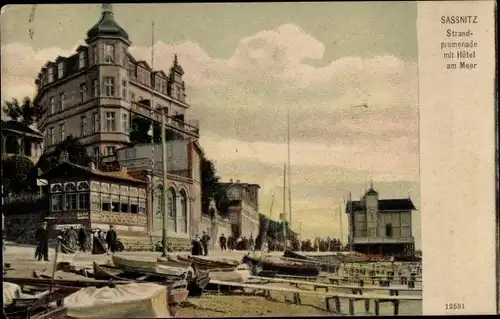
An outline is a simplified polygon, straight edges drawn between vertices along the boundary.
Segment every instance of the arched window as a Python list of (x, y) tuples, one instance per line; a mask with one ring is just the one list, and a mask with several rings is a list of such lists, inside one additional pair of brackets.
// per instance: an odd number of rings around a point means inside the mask
[(82, 181), (77, 183), (78, 197), (78, 209), (82, 210), (86, 210), (89, 209), (90, 203), (89, 183), (85, 181)]
[(158, 186), (155, 191), (155, 195), (156, 211), (156, 218), (161, 219), (163, 219), (163, 215), (164, 209), (163, 210), (164, 204), (163, 190), (162, 186)]
[(69, 183), (65, 183), (64, 186), (65, 195), (64, 198), (64, 210), (73, 210), (77, 209), (77, 200), (76, 187), (75, 183), (71, 182)]
[(181, 211), (180, 222), (182, 229), (183, 232), (186, 233), (188, 232), (188, 214), (187, 197), (186, 193), (183, 189), (180, 192), (180, 205)]
[(61, 184), (52, 184), (51, 187), (51, 193), (59, 193), (63, 191), (62, 186)]
[(177, 228), (177, 198), (175, 191), (173, 188), (169, 188), (167, 193), (168, 199), (168, 227), (170, 230), (175, 232)]
[(77, 187), (78, 191), (89, 191), (89, 186), (88, 182), (84, 181), (77, 183)]

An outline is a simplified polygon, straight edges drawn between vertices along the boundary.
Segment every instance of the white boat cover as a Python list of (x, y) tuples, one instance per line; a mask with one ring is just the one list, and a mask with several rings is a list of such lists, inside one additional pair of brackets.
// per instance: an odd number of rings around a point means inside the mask
[(12, 304), (13, 300), (13, 299), (20, 298), (22, 293), (21, 287), (19, 285), (7, 282), (3, 282), (3, 295), (4, 305), (8, 305)]
[(85, 288), (71, 295), (64, 300), (64, 304), (68, 307), (67, 317), (78, 319), (97, 318), (160, 318), (171, 317), (168, 310), (167, 291), (167, 287), (161, 285), (150, 283), (133, 283), (124, 285), (118, 285), (114, 288), (104, 287), (102, 288), (90, 287)]

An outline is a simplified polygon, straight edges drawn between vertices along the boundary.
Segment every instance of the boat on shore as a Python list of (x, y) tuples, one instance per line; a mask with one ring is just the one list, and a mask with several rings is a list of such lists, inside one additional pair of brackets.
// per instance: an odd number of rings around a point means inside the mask
[(189, 256), (189, 255), (185, 257), (183, 256), (177, 256), (177, 259), (182, 262), (189, 262), (196, 266), (197, 268), (206, 270), (225, 269), (229, 269), (234, 270), (240, 263), (236, 261), (226, 260), (222, 261), (203, 258), (195, 256)]
[(249, 265), (255, 275), (271, 277), (278, 275), (312, 277), (316, 277), (320, 274), (320, 269), (318, 265), (311, 263), (293, 261), (288, 261), (277, 259), (271, 259), (257, 258), (245, 255), (241, 261)]

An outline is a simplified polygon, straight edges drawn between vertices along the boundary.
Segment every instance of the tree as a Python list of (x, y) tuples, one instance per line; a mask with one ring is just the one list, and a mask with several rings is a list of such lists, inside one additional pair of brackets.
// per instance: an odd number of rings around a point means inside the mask
[(54, 150), (50, 153), (43, 154), (36, 165), (36, 170), (41, 169), (42, 172), (46, 172), (59, 164), (62, 152), (67, 152), (69, 156), (69, 160), (71, 163), (83, 166), (88, 166), (92, 160), (92, 159), (87, 153), (85, 148), (77, 137), (71, 135), (56, 145)]
[(203, 155), (201, 158), (201, 176), (202, 208), (202, 212), (206, 214), (208, 210), (210, 199), (213, 198), (217, 204), (218, 200), (219, 188), (219, 183), (220, 177), (216, 175), (216, 171), (214, 163)]
[(30, 159), (24, 156), (20, 155), (14, 155), (9, 157), (2, 160), (2, 176), (3, 180), (4, 190), (7, 194), (18, 194), (26, 191), (28, 186), (27, 179), (29, 172), (33, 169), (34, 165)]
[(22, 104), (19, 104), (19, 101), (15, 98), (12, 99), (12, 101), (4, 101), (3, 111), (14, 121), (19, 121), (28, 126), (32, 125), (35, 121), (41, 114), (39, 108), (34, 105), (31, 100), (27, 95), (23, 100)]

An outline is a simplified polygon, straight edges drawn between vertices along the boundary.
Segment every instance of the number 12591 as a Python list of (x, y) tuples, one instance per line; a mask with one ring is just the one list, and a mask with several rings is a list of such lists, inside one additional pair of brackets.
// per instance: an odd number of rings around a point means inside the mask
[(462, 303), (446, 303), (445, 305), (445, 309), (448, 310), (461, 310), (465, 309), (465, 305)]

